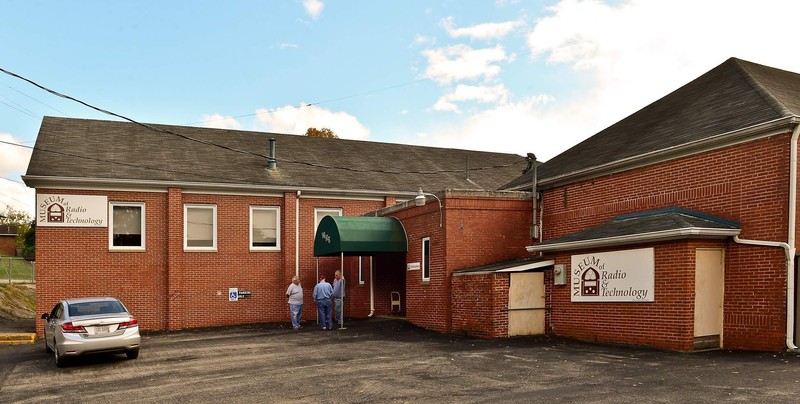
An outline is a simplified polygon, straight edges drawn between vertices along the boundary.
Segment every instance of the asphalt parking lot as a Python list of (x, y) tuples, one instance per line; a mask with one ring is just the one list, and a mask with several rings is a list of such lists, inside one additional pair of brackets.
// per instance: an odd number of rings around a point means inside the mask
[(424, 331), (398, 319), (375, 318), (348, 322), (346, 330), (323, 331), (310, 324), (296, 332), (285, 324), (269, 324), (213, 329), (144, 334), (140, 358), (128, 361), (124, 355), (94, 356), (72, 361), (66, 368), (56, 368), (51, 354), (46, 354), (41, 340), (31, 345), (0, 346), (0, 402), (105, 402), (122, 399), (129, 402), (245, 402), (527, 402), (543, 400), (588, 403), (657, 402), (718, 402), (783, 403), (800, 401), (800, 354), (715, 351), (689, 354), (588, 343), (549, 337), (527, 337), (489, 341)]

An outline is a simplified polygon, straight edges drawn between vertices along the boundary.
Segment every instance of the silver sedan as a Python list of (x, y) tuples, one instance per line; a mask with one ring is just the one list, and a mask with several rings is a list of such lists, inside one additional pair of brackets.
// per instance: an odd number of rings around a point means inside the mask
[(130, 360), (138, 357), (140, 346), (140, 338), (138, 322), (118, 299), (111, 297), (96, 297), (92, 298), (68, 299), (56, 304), (50, 313), (46, 313), (41, 316), (45, 321), (44, 333), (46, 352), (54, 354), (56, 365), (62, 367), (66, 358), (92, 353), (125, 353)]

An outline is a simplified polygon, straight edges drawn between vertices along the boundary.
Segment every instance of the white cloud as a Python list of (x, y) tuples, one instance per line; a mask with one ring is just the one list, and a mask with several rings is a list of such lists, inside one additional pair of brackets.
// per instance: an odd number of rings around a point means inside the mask
[(527, 38), (533, 58), (544, 58), (550, 66), (565, 65), (592, 80), (582, 97), (563, 107), (575, 108), (586, 122), (586, 138), (685, 84), (731, 57), (735, 57), (800, 72), (800, 59), (791, 52), (784, 52), (777, 38), (790, 38), (796, 35), (790, 24), (775, 24), (774, 16), (777, 9), (783, 15), (797, 15), (800, 10), (800, 2), (767, 0), (748, 7), (726, 7), (727, 3), (709, 0), (632, 0), (613, 6), (594, 0), (565, 0), (551, 8), (553, 15), (539, 20)]
[(466, 80), (487, 79), (494, 77), (500, 73), (501, 68), (497, 63), (514, 59), (506, 55), (503, 47), (499, 45), (491, 48), (475, 49), (465, 45), (455, 45), (449, 47), (423, 51), (422, 54), (427, 57), (429, 65), (426, 70), (426, 76), (441, 84), (448, 84), (454, 81)]
[(213, 114), (203, 114), (200, 120), (205, 127), (223, 129), (232, 129), (239, 130), (242, 128), (240, 123), (236, 119), (231, 116), (224, 116), (220, 114), (215, 113)]
[[(7, 176), (13, 173), (25, 172), (32, 152), (32, 149), (4, 144), (0, 148), (0, 176)], [(19, 140), (14, 137), (10, 133), (0, 132), (0, 140), (10, 143), (21, 144)]]
[(0, 210), (4, 211), (7, 205), (16, 210), (27, 212), (33, 220), (35, 212), (35, 190), (26, 186), (22, 183), (5, 179), (0, 179)]
[(322, 12), (324, 8), (324, 4), (319, 0), (303, 0), (303, 6), (305, 9), (307, 14), (314, 19), (318, 19)]
[(458, 113), (461, 111), (457, 105), (446, 99), (446, 97), (440, 97), (437, 101), (432, 108), (433, 110), (443, 112), (454, 112)]
[(441, 97), (434, 106), (433, 109), (439, 111), (445, 111), (460, 112), (458, 106), (453, 103), (460, 102), (473, 101), (481, 103), (499, 103), (504, 104), (508, 102), (509, 96), (509, 91), (504, 85), (488, 86), (475, 86), (459, 84), (455, 90)]
[(433, 45), (437, 42), (435, 37), (430, 37), (419, 34), (417, 34), (414, 39), (412, 43), (412, 46), (426, 45)]
[(275, 110), (259, 109), (255, 111), (257, 120), (263, 128), (259, 129), (280, 133), (285, 133), (303, 135), (309, 127), (330, 129), (341, 138), (363, 140), (368, 139), (371, 131), (353, 116), (345, 112), (336, 112), (313, 105), (298, 107), (288, 106)]
[(279, 50), (280, 49), (298, 49), (299, 47), (299, 45), (298, 44), (290, 43), (282, 43), (278, 45)]
[(559, 152), (559, 145), (549, 140), (561, 138), (573, 142), (581, 132), (582, 124), (577, 117), (563, 116), (565, 110), (552, 109), (552, 105), (555, 100), (550, 95), (537, 95), (515, 103), (507, 103), (469, 116), (463, 121), (457, 124), (440, 126), (431, 131), (432, 135), (418, 136), (408, 141), (438, 147), (452, 147), (457, 144), (457, 148), (512, 153), (523, 155), (529, 152), (535, 153), (540, 160), (551, 158)]
[(524, 25), (522, 21), (511, 21), (499, 23), (484, 23), (464, 28), (455, 28), (454, 17), (448, 17), (441, 20), (441, 25), (451, 37), (456, 38), (465, 36), (474, 39), (488, 40), (489, 39), (499, 39), (509, 34), (517, 27)]
[[(800, 59), (779, 39), (796, 37), (792, 24), (775, 24), (776, 9), (783, 15), (800, 15), (800, 2), (765, 0), (751, 7), (738, 7), (711, 0), (629, 0), (610, 5), (596, 0), (564, 0), (555, 5), (550, 16), (540, 18), (532, 28), (527, 40), (534, 63), (544, 60), (550, 69), (570, 68), (574, 79), (564, 78), (565, 96), (554, 99), (548, 96), (540, 96), (493, 106), (487, 110), (468, 115), (460, 122), (447, 121), (435, 128), (425, 128), (430, 135), (424, 138), (416, 137), (411, 140), (434, 146), (466, 148), (522, 154), (532, 152), (545, 161), (685, 84), (731, 57), (735, 57), (792, 71), (800, 71)], [(440, 107), (455, 106), (456, 99), (444, 96)], [(469, 76), (453, 74), (446, 76), (453, 80)]]
[[(5, 144), (0, 147), (0, 178), (0, 198), (0, 210), (4, 210), (4, 205), (8, 205), (17, 210), (23, 210), (33, 215), (35, 203), (34, 198), (35, 192), (19, 182), (20, 174), (25, 172), (32, 152), (31, 149)], [(20, 141), (8, 133), (0, 132), (0, 140), (11, 143), (20, 144)]]

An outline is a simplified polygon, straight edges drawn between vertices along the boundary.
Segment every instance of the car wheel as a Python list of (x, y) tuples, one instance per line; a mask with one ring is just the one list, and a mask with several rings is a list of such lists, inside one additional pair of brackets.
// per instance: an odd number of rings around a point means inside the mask
[(65, 358), (59, 354), (58, 346), (54, 345), (53, 349), (52, 349), (54, 353), (55, 363), (58, 368), (63, 367), (65, 364)]
[(134, 349), (126, 351), (126, 355), (128, 359), (134, 359), (138, 358), (139, 354), (139, 349), (137, 348), (138, 349)]

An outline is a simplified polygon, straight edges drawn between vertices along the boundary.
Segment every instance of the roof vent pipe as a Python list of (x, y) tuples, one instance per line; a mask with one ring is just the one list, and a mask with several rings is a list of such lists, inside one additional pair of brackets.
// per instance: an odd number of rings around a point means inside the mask
[(540, 238), (539, 231), (539, 226), (537, 222), (537, 202), (538, 198), (537, 185), (538, 178), (537, 177), (537, 163), (535, 154), (531, 153), (527, 153), (527, 157), (528, 167), (525, 171), (533, 170), (532, 175), (532, 222), (530, 230), (530, 237), (532, 240)]
[(270, 170), (275, 170), (277, 166), (276, 153), (276, 139), (270, 137), (269, 142), (269, 149), (267, 161), (267, 168)]

